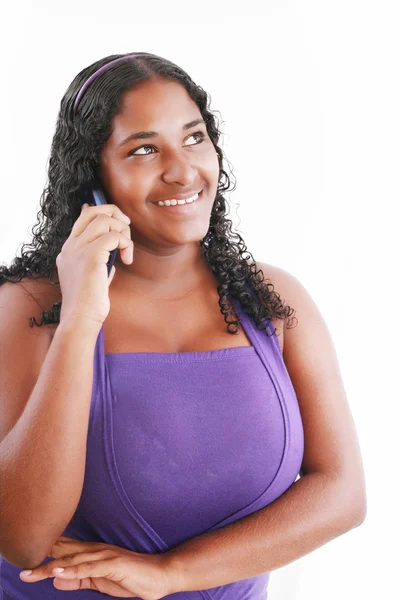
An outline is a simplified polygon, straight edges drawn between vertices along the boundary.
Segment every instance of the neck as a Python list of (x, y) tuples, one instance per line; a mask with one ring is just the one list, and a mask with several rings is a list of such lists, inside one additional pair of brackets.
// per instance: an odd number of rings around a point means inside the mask
[(202, 256), (200, 245), (196, 244), (181, 246), (176, 250), (169, 250), (164, 253), (156, 253), (150, 249), (144, 247), (139, 244), (134, 245), (134, 256), (132, 264), (127, 265), (121, 261), (118, 253), (115, 261), (116, 271), (112, 284), (113, 288), (117, 288), (123, 293), (136, 294), (140, 296), (145, 296), (153, 300), (168, 301), (179, 300), (188, 296), (207, 285), (215, 286), (216, 282), (210, 268)]

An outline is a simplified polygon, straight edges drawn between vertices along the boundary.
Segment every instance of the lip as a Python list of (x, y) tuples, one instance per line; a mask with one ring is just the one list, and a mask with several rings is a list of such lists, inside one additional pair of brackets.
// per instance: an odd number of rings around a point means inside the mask
[[(172, 206), (161, 206), (156, 203), (152, 202), (159, 210), (172, 215), (180, 215), (188, 213), (195, 213), (197, 210), (197, 204), (202, 201), (202, 189), (198, 194), (198, 198), (194, 201), (188, 204), (183, 204), (179, 205), (179, 204)], [(188, 198), (192, 197), (189, 194)], [(176, 198), (177, 200), (180, 198)]]

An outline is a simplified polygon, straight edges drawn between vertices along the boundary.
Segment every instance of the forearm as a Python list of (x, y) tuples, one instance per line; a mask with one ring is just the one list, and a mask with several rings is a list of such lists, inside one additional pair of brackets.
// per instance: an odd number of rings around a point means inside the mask
[(269, 505), (235, 522), (216, 530), (192, 538), (166, 552), (173, 576), (174, 592), (201, 590), (212, 588), (259, 575), (279, 568), (311, 552), (334, 538), (359, 525), (364, 517), (362, 505), (353, 497), (351, 486), (333, 480), (324, 474), (312, 473), (304, 476), (293, 484), (285, 493)]
[(25, 567), (37, 564), (44, 559), (52, 544), (52, 540), (60, 535), (73, 515), (81, 494), (84, 477), (88, 423), (93, 374), (93, 358), (97, 332), (90, 324), (86, 327), (77, 323), (73, 326), (59, 325), (45, 359), (39, 377), (22, 414), (15, 426), (0, 444), (0, 540), (0, 550), (6, 559), (16, 565), (24, 559)]

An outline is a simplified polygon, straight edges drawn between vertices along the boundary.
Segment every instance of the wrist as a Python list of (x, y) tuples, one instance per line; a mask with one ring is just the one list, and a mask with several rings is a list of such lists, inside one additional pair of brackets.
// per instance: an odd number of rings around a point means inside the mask
[(61, 320), (57, 328), (57, 331), (74, 334), (83, 335), (94, 336), (97, 340), (97, 337), (101, 329), (102, 325), (100, 322), (93, 321), (88, 319), (78, 317), (74, 319), (68, 320)]
[(165, 559), (164, 564), (167, 583), (168, 590), (168, 594), (171, 594), (185, 591), (184, 574), (184, 570), (181, 558), (173, 554), (169, 551), (168, 551), (163, 555)]

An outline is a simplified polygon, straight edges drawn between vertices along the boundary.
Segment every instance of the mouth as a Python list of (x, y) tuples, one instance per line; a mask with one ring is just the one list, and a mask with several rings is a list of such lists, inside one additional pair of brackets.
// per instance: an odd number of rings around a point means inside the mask
[[(178, 204), (182, 201), (176, 201), (175, 200), (176, 204), (168, 204), (161, 205), (157, 203), (151, 202), (152, 205), (162, 211), (166, 214), (177, 215), (183, 215), (195, 213), (198, 209), (198, 203), (202, 200), (203, 194), (203, 189), (200, 193), (196, 194), (192, 197), (190, 202), (185, 201), (184, 203)], [(167, 203), (170, 201), (166, 201)]]

